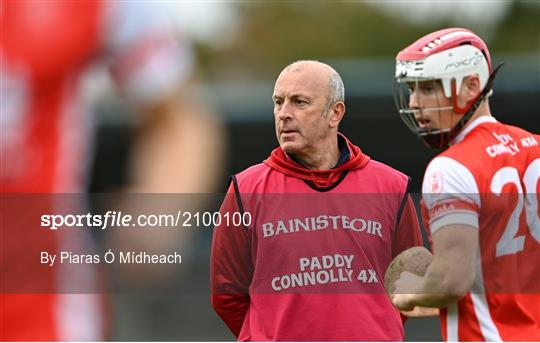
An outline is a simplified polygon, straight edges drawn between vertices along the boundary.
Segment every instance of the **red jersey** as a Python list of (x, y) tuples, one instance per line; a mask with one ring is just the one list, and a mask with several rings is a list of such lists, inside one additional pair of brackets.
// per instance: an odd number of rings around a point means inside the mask
[(458, 302), (441, 311), (443, 337), (450, 341), (460, 340), (487, 341), (512, 340), (540, 341), (540, 228), (538, 215), (538, 197), (540, 170), (540, 137), (524, 130), (497, 122), (493, 117), (482, 116), (476, 119), (457, 137), (452, 146), (433, 160), (427, 168), (423, 183), (423, 210), (431, 235), (444, 226), (452, 224), (463, 224), (479, 229), (479, 254), (477, 263), (476, 278), (470, 292)]
[[(161, 18), (155, 16), (155, 11), (137, 3), (93, 1), (7, 1), (2, 1), (0, 16), (1, 34), (0, 49), (1, 103), (0, 166), (0, 186), (3, 193), (38, 193), (83, 192), (86, 182), (86, 167), (91, 159), (91, 117), (87, 113), (80, 94), (78, 82), (91, 63), (98, 61), (109, 66), (120, 90), (129, 98), (135, 101), (151, 103), (177, 87), (190, 70), (188, 49), (181, 49), (159, 28)], [(3, 294), (1, 299), (0, 326), (0, 340), (60, 340), (65, 341), (102, 340), (104, 316), (95, 295), (77, 294)], [(25, 273), (28, 269), (19, 262), (29, 260), (28, 255), (33, 249), (54, 250), (63, 243), (51, 234), (45, 241), (28, 228), (37, 226), (35, 222), (17, 224), (23, 232), (3, 231), (0, 267), (3, 277), (9, 278), (12, 273)], [(60, 273), (50, 272), (51, 282), (63, 279)], [(79, 236), (82, 242), (69, 242), (76, 245), (88, 247), (88, 240)], [(19, 218), (25, 218), (24, 208), (18, 208)]]
[(407, 192), (408, 177), (389, 167), (370, 159), (347, 140), (350, 157), (349, 161), (334, 169), (325, 171), (311, 171), (294, 162), (278, 148), (265, 163), (254, 166), (237, 175), (222, 206), (223, 215), (240, 211), (253, 219), (245, 227), (223, 224), (214, 229), (211, 264), (212, 302), (216, 311), (240, 341), (299, 340), (315, 341), (402, 340), (404, 335), (402, 320), (399, 313), (393, 306), (383, 287), (385, 269), (396, 254), (409, 247), (423, 244), (413, 203)]

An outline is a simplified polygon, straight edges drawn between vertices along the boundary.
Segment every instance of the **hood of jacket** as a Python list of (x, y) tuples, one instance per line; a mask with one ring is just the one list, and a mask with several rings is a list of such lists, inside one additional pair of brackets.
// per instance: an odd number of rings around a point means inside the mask
[(328, 170), (310, 170), (299, 164), (290, 157), (279, 147), (273, 150), (269, 157), (264, 161), (269, 167), (286, 175), (307, 181), (311, 181), (316, 186), (320, 188), (326, 188), (331, 186), (340, 179), (343, 173), (356, 169), (361, 169), (369, 162), (370, 157), (361, 152), (360, 148), (351, 143), (344, 135), (337, 133), (346, 141), (346, 147), (349, 151), (350, 155), (349, 160), (336, 168)]

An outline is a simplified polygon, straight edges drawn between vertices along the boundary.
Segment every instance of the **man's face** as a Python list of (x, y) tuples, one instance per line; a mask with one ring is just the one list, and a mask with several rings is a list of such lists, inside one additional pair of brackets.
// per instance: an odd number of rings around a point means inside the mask
[(425, 82), (409, 83), (409, 108), (419, 110), (414, 115), (417, 122), (420, 127), (430, 130), (442, 130), (453, 127), (460, 117), (454, 113), (452, 109), (452, 102), (450, 98), (445, 97), (443, 89), (440, 81), (423, 81)]
[(301, 156), (317, 151), (321, 142), (331, 133), (330, 120), (326, 113), (329, 82), (327, 72), (307, 67), (299, 70), (286, 70), (281, 73), (276, 82), (273, 95), (275, 124), (277, 138), (281, 148), (286, 153)]

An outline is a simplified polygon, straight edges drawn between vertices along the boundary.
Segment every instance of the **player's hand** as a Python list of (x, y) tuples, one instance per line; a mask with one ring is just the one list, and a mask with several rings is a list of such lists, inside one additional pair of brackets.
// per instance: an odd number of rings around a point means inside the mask
[(391, 296), (392, 301), (395, 306), (401, 311), (413, 311), (416, 305), (414, 303), (415, 290), (419, 290), (422, 283), (422, 277), (406, 271), (402, 271), (399, 278), (395, 281), (393, 294)]
[(413, 310), (411, 311), (400, 311), (402, 314), (410, 318), (421, 318), (437, 316), (439, 315), (439, 309), (437, 308), (424, 307), (420, 306), (415, 306)]
[(385, 281), (384, 285), (393, 303), (404, 315), (415, 318), (433, 316), (438, 314), (438, 309), (415, 306), (414, 300), (415, 296), (421, 288), (421, 285), (423, 281), (422, 277), (426, 272), (434, 256), (428, 250), (421, 246), (416, 246), (408, 249), (400, 253), (389, 265), (385, 274)]
[(407, 312), (411, 312), (413, 311), (415, 306), (412, 303), (410, 297), (411, 299), (412, 294), (394, 294), (392, 295), (391, 296), (392, 302), (396, 308), (397, 308), (402, 312), (406, 313)]

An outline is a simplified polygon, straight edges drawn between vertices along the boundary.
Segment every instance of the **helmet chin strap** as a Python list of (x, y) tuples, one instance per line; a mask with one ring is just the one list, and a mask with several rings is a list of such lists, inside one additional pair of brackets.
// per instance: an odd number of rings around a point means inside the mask
[(421, 135), (422, 140), (431, 148), (440, 149), (445, 149), (449, 147), (450, 143), (459, 133), (467, 123), (485, 98), (491, 94), (492, 90), (493, 82), (499, 70), (504, 65), (501, 64), (495, 68), (488, 79), (486, 85), (479, 95), (473, 100), (468, 103), (468, 106), (461, 108), (457, 105), (457, 99), (455, 81), (453, 81), (452, 88), (452, 92), (454, 112), (463, 115), (457, 123), (450, 130), (439, 130)]

